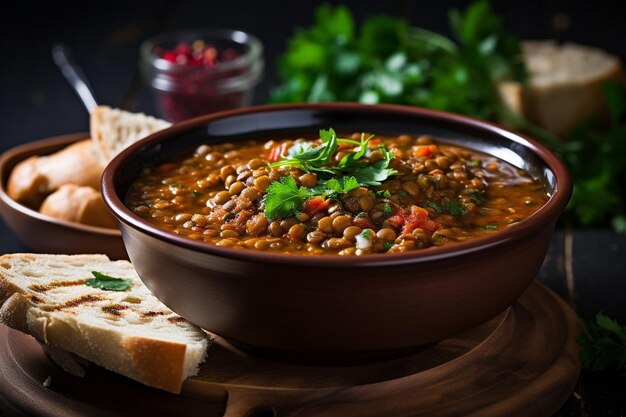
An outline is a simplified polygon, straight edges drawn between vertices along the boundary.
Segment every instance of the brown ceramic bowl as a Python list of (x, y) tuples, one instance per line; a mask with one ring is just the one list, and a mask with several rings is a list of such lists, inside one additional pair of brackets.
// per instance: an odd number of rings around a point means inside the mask
[(123, 259), (127, 257), (119, 230), (90, 226), (58, 219), (44, 215), (11, 199), (7, 194), (6, 185), (12, 169), (20, 162), (33, 155), (47, 155), (55, 152), (75, 142), (89, 137), (89, 133), (76, 133), (33, 142), (10, 149), (0, 156), (0, 213), (6, 224), (23, 244), (36, 252), (73, 254), (84, 253), (103, 253), (114, 259)]
[[(532, 282), (547, 253), (556, 219), (565, 207), (571, 194), (571, 180), (562, 163), (544, 147), (533, 141), (494, 125), (452, 114), (410, 107), (390, 105), (373, 106), (342, 103), (253, 107), (197, 118), (157, 133), (125, 150), (105, 170), (102, 187), (105, 201), (121, 223), (122, 235), (130, 258), (142, 279), (155, 295), (178, 314), (252, 352), (299, 360), (368, 357), (400, 353), (443, 339), (487, 321), (510, 306)], [(160, 163), (193, 150), (198, 144), (282, 136), (294, 137), (317, 132), (320, 127), (332, 127), (338, 131), (367, 131), (379, 134), (430, 134), (443, 140), (492, 154), (528, 171), (531, 176), (544, 183), (551, 196), (548, 202), (532, 216), (498, 233), (453, 245), (399, 254), (382, 254), (359, 257), (286, 255), (221, 247), (177, 236), (153, 226), (132, 213), (123, 203), (129, 185), (136, 177), (141, 167)]]

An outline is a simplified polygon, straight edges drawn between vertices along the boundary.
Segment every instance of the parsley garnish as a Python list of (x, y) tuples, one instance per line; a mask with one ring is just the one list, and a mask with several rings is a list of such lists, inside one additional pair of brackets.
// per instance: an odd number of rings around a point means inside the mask
[(290, 176), (285, 176), (278, 181), (274, 181), (268, 186), (263, 200), (265, 203), (265, 209), (264, 213), (267, 219), (271, 220), (278, 217), (288, 217), (298, 212), (306, 199), (310, 196), (308, 189), (302, 186), (298, 187), (294, 178)]
[(490, 224), (480, 227), (480, 229), (490, 230), (495, 229), (497, 229), (497, 226), (493, 224)]
[(385, 203), (384, 210), (385, 213), (390, 213), (392, 212), (392, 208), (390, 204), (389, 203)]
[(385, 251), (389, 251), (391, 248), (392, 246), (393, 248), (394, 243), (390, 242), (384, 242), (383, 245)]
[(456, 201), (445, 200), (442, 202), (443, 210), (452, 215), (456, 217), (463, 215), (467, 213), (467, 207), (463, 203)]
[(580, 351), (583, 367), (592, 371), (601, 371), (613, 367), (618, 370), (623, 370), (626, 376), (626, 326), (622, 326), (615, 320), (599, 312), (595, 317), (595, 322), (585, 322), (582, 333), (578, 336), (577, 341), (580, 347)]
[(480, 190), (474, 189), (466, 189), (467, 193), (471, 195), (470, 196), (471, 201), (477, 205), (483, 205), (486, 203), (487, 199), (484, 192)]
[(362, 231), (361, 236), (366, 239), (369, 240), (371, 239), (371, 231), (370, 229), (366, 229)]
[(437, 212), (438, 213), (442, 213), (442, 209), (437, 203), (433, 202), (429, 202), (425, 205), (430, 208), (431, 208)]
[(298, 187), (294, 178), (290, 176), (285, 176), (278, 181), (274, 181), (268, 186), (263, 200), (265, 204), (265, 209), (264, 213), (267, 219), (272, 220), (279, 217), (283, 218), (295, 215), (299, 212), (307, 199), (311, 197), (321, 196), (322, 197), (335, 198), (340, 194), (346, 193), (360, 186), (354, 177), (343, 177), (339, 179), (332, 178), (326, 181), (321, 181), (318, 186), (311, 188), (307, 188), (303, 186)]
[(377, 197), (382, 198), (389, 198), (391, 197), (391, 193), (387, 190), (382, 190), (380, 191), (376, 191), (376, 193)]
[(367, 213), (365, 212), (360, 212), (354, 217), (359, 218), (365, 218), (367, 215)]
[(132, 284), (132, 279), (125, 279), (112, 277), (101, 273), (96, 271), (91, 272), (94, 277), (85, 281), (85, 284), (94, 288), (112, 291), (124, 291), (128, 289)]
[[(393, 152), (387, 150), (384, 145), (378, 146), (384, 158), (373, 164), (368, 164), (361, 160), (368, 148), (368, 144), (374, 135), (367, 138), (362, 133), (360, 141), (350, 139), (338, 138), (334, 130), (331, 128), (327, 130), (321, 129), (319, 133), (321, 144), (313, 147), (297, 143), (289, 149), (288, 155), (281, 160), (270, 164), (269, 167), (288, 165), (310, 173), (316, 173), (323, 177), (352, 176), (358, 184), (366, 186), (374, 186), (379, 185), (390, 176), (395, 175), (397, 171), (389, 167), (390, 162), (394, 156)], [(335, 165), (329, 165), (340, 143), (347, 143), (355, 146), (354, 151), (346, 155)]]

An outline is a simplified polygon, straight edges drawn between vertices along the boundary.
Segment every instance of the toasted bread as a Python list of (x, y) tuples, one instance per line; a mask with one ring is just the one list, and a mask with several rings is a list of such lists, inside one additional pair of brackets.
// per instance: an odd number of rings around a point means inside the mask
[(171, 123), (140, 113), (133, 113), (105, 106), (98, 106), (91, 112), (90, 123), (90, 130), (92, 139), (98, 151), (101, 162), (105, 164), (109, 162), (120, 152), (127, 147), (136, 142), (159, 130), (169, 127)]
[[(150, 386), (175, 393), (179, 393), (184, 379), (197, 373), (199, 364), (204, 360), (209, 341), (205, 332), (177, 315), (155, 298), (143, 284), (128, 261), (111, 261), (104, 255), (57, 255), (11, 254), (0, 257), (0, 323), (29, 334), (46, 344), (66, 350), (106, 368)], [(132, 287), (123, 291), (110, 291), (89, 287), (84, 281), (92, 277), (92, 270), (117, 278), (132, 279)]]

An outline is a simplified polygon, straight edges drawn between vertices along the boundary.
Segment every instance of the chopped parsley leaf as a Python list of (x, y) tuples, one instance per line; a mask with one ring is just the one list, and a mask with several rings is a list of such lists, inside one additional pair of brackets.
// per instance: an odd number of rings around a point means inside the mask
[(467, 213), (467, 208), (462, 202), (456, 201), (444, 200), (442, 204), (444, 211), (452, 215), (453, 216), (458, 217), (463, 215)]
[(429, 202), (425, 205), (428, 207), (434, 210), (438, 213), (442, 213), (442, 209), (437, 203), (433, 202)]
[(484, 191), (479, 190), (475, 189), (466, 189), (467, 193), (471, 195), (470, 196), (471, 201), (477, 205), (483, 205), (486, 203), (487, 199), (485, 195)]
[(132, 284), (132, 279), (125, 279), (112, 277), (96, 271), (92, 271), (93, 278), (85, 280), (85, 284), (94, 288), (111, 291), (124, 291), (128, 289)]

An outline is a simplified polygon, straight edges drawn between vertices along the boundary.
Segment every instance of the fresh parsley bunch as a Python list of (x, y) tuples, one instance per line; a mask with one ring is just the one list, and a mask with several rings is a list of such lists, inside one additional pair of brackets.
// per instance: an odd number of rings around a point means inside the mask
[(569, 209), (583, 225), (599, 224), (610, 220), (615, 230), (626, 234), (626, 90), (624, 85), (613, 82), (604, 85), (604, 93), (610, 113), (610, 119), (607, 123), (596, 118), (585, 121), (573, 130), (570, 141), (556, 147), (556, 151), (566, 163), (574, 179), (574, 190)]
[(406, 104), (447, 110), (482, 118), (500, 118), (502, 106), (495, 88), (495, 81), (506, 79), (524, 81), (525, 75), (518, 38), (504, 32), (502, 22), (491, 10), (488, 2), (484, 0), (473, 4), (462, 14), (453, 10), (449, 19), (457, 41), (420, 28), (411, 28), (405, 20), (388, 16), (376, 16), (366, 19), (358, 31), (350, 11), (344, 6), (321, 5), (317, 10), (314, 24), (309, 28), (299, 30), (289, 42), (287, 50), (279, 60), (279, 70), (283, 83), (273, 91), (272, 100), (278, 102), (358, 101), (372, 104), (384, 102)]
[(577, 340), (581, 350), (581, 357), (584, 367), (592, 371), (602, 371), (610, 368), (623, 371), (626, 376), (626, 326), (622, 326), (615, 320), (601, 313), (598, 313), (594, 322), (584, 322), (583, 331)]

